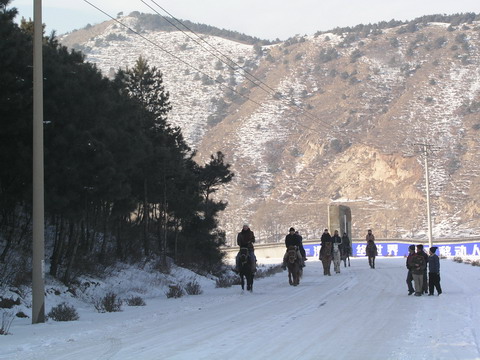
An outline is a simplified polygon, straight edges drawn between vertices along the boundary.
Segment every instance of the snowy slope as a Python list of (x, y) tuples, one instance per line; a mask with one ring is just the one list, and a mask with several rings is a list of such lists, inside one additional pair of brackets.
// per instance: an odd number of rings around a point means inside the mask
[(213, 281), (202, 282), (203, 294), (175, 299), (158, 296), (148, 299), (145, 307), (125, 307), (123, 312), (99, 314), (87, 308), (79, 309), (80, 320), (75, 322), (30, 325), (29, 320), (16, 320), (9, 331), (14, 335), (0, 336), (0, 359), (205, 359), (381, 359), (480, 359), (480, 297), (478, 290), (480, 283), (480, 268), (447, 260), (441, 260), (441, 282), (444, 292), (441, 296), (408, 297), (405, 283), (406, 271), (404, 258), (377, 258), (377, 270), (370, 269), (365, 258), (352, 259), (351, 267), (341, 269), (341, 274), (324, 277), (319, 260), (309, 259), (299, 288), (288, 285), (286, 272), (254, 282), (254, 293), (242, 293), (238, 286), (225, 289), (216, 289)]

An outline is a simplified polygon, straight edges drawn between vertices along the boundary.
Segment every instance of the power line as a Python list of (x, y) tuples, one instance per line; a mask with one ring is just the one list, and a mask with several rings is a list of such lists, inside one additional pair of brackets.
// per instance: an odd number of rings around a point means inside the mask
[[(150, 1), (164, 11), (184, 27), (194, 34), (210, 47), (227, 59), (230, 63), (226, 62), (203, 46), (189, 35), (179, 28), (164, 16), (154, 9), (143, 0), (140, 0), (147, 6), (177, 29), (186, 35), (196, 43), (213, 55), (222, 62), (237, 72), (240, 68), (251, 77), (250, 78), (241, 73), (239, 74), (257, 86), (271, 96), (274, 91), (273, 98), (280, 98), (286, 101), (286, 105), (291, 108), (294, 107), (301, 110), (301, 115), (306, 115), (310, 120), (315, 120), (323, 124), (333, 132), (341, 137), (346, 137), (350, 144), (350, 138), (337, 127), (330, 124), (319, 118), (315, 115), (310, 113), (302, 107), (298, 105), (282, 94), (276, 91), (267, 84), (253, 75), (248, 70), (241, 66), (210, 44), (199, 35), (188, 27), (153, 0)], [(241, 93), (235, 89), (224, 84), (188, 62), (184, 60), (130, 27), (98, 7), (87, 0), (82, 0), (86, 3), (102, 13), (114, 21), (154, 46), (197, 72), (202, 74), (222, 87), (231, 91), (245, 99), (261, 107), (263, 104)], [(307, 130), (323, 135), (320, 129), (310, 127), (293, 118), (290, 119), (299, 126)], [(367, 146), (371, 146), (370, 144), (357, 140), (355, 142)], [(255, 82), (252, 78), (258, 81), (258, 82), (266, 87), (266, 89)], [(237, 65), (238, 69), (235, 69), (231, 64)]]
[[(200, 69), (197, 68), (193, 65), (182, 59), (153, 41), (149, 39), (132, 28), (124, 23), (115, 18), (111, 15), (105, 11), (101, 9), (87, 0), (82, 0), (86, 3), (102, 13), (114, 21), (127, 29), (140, 37), (149, 43), (191, 68), (200, 73), (204, 75), (224, 88), (228, 89), (247, 100), (261, 107), (262, 104), (252, 99), (247, 96), (215, 79)], [(301, 123), (294, 119), (292, 119), (295, 123), (304, 128), (311, 131), (316, 132), (320, 132), (318, 130), (305, 125)]]
[[(159, 5), (155, 0), (149, 0), (153, 3), (190, 32), (197, 36), (199, 39), (224, 57), (229, 62), (226, 62), (206, 48), (184, 31), (178, 27), (167, 18), (161, 14), (143, 0), (139, 0), (143, 3), (173, 26), (191, 39), (233, 70), (237, 72), (241, 69), (250, 76), (248, 77), (240, 73), (247, 80), (251, 82), (267, 93), (275, 98), (277, 96), (282, 98), (287, 101), (287, 105), (292, 105), (301, 110), (304, 114), (309, 115), (311, 120), (317, 120), (324, 124), (336, 132), (340, 131), (335, 127), (319, 118), (313, 114), (311, 114), (300, 106), (295, 103), (291, 104), (289, 99), (252, 74), (244, 67), (240, 65), (219, 50), (204, 39), (198, 34), (174, 16), (163, 7)], [(265, 86), (268, 90), (267, 90), (258, 84)], [(236, 70), (231, 64), (237, 66)], [(258, 83), (254, 81), (255, 79)]]

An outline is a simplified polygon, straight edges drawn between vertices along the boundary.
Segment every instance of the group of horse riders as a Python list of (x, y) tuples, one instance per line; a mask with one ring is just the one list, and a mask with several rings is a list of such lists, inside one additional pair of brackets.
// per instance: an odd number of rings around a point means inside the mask
[[(334, 260), (335, 271), (340, 272), (334, 257), (338, 248), (339, 255), (343, 261), (351, 255), (351, 245), (347, 234), (345, 232), (341, 238), (335, 229), (333, 237), (329, 233), (327, 228), (322, 235), (321, 240), (320, 260), (324, 259), (326, 262)], [(282, 268), (285, 270), (287, 266), (287, 256), (289, 247), (296, 247), (298, 261), (303, 269), (307, 259), (305, 250), (303, 246), (302, 237), (292, 226), (285, 238), (285, 245), (287, 249), (283, 259)], [(255, 237), (253, 231), (250, 229), (248, 224), (244, 224), (241, 231), (237, 236), (237, 244), (240, 248), (247, 249), (250, 257), (251, 270), (254, 274), (256, 271), (256, 257), (254, 251), (254, 247)], [(240, 252), (237, 253), (234, 271), (239, 273), (240, 265)], [(324, 263), (324, 272), (326, 268), (327, 263)], [(329, 272), (330, 264), (328, 264), (328, 274)]]
[(330, 270), (331, 264), (333, 260), (334, 265), (334, 269), (335, 273), (340, 273), (340, 263), (342, 259), (345, 263), (345, 267), (347, 259), (350, 267), (350, 262), (349, 258), (351, 254), (351, 246), (350, 239), (345, 231), (342, 237), (340, 237), (338, 230), (335, 230), (333, 236), (329, 233), (328, 229), (324, 229), (324, 231), (321, 237), (321, 248), (319, 254), (319, 259), (322, 263), (324, 271), (324, 275), (331, 276)]

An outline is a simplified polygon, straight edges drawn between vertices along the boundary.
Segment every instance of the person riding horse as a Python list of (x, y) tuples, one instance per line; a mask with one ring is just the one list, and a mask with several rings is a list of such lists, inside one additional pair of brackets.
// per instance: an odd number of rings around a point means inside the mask
[(321, 237), (321, 246), (319, 254), (319, 260), (321, 260), (323, 267), (324, 271), (324, 275), (331, 275), (330, 270), (330, 269), (333, 253), (332, 254), (333, 248), (333, 244), (332, 237), (329, 233), (328, 229), (325, 229), (324, 232)]
[[(242, 248), (247, 248), (249, 252), (249, 255), (251, 259), (252, 267), (252, 272), (256, 272), (256, 258), (254, 252), (254, 248), (253, 244), (255, 241), (255, 237), (253, 231), (252, 232), (247, 224), (243, 224), (242, 231), (238, 233), (237, 238), (237, 244)], [(236, 263), (234, 271), (239, 273), (240, 267), (239, 261), (240, 255), (240, 250), (236, 257)]]
[[(300, 234), (299, 231), (295, 231), (295, 235), (299, 238), (300, 244), (300, 245), (299, 249), (302, 256), (304, 262), (307, 261), (306, 252), (303, 246), (303, 238)], [(305, 264), (304, 265), (305, 267)]]
[(285, 239), (285, 243), (287, 250), (284, 256), (283, 261), (282, 267), (285, 271), (287, 264), (288, 248), (291, 246), (296, 246), (297, 252), (297, 257), (299, 258), (299, 262), (302, 268), (303, 267), (305, 266), (304, 262), (304, 258), (300, 250), (303, 246), (301, 239), (298, 235), (295, 234), (295, 230), (292, 226), (289, 230), (289, 234), (287, 234)]

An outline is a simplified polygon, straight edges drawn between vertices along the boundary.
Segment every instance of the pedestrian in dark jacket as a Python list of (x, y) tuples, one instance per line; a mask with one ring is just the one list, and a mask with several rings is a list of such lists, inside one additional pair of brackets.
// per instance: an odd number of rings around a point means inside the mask
[[(252, 264), (252, 271), (255, 272), (256, 270), (256, 257), (254, 253), (254, 248), (253, 244), (255, 241), (255, 237), (253, 231), (251, 231), (248, 224), (243, 224), (242, 231), (238, 233), (237, 238), (237, 245), (241, 248), (248, 248)], [(240, 251), (236, 257), (236, 262), (235, 271), (238, 272), (240, 268), (239, 263)]]
[(437, 247), (430, 247), (429, 252), (429, 258), (428, 262), (429, 272), (429, 296), (434, 296), (434, 288), (436, 288), (439, 296), (442, 292), (440, 284), (440, 265), (439, 258), (436, 254)]
[(417, 246), (421, 249), (421, 253), (424, 258), (425, 262), (425, 267), (423, 279), (423, 293), (427, 294), (428, 292), (427, 270), (427, 265), (429, 260), (429, 256), (428, 255), (424, 250), (424, 246), (421, 244), (420, 244)]
[(407, 285), (408, 289), (408, 295), (410, 295), (414, 293), (415, 292), (412, 283), (413, 282), (412, 269), (413, 268), (412, 259), (415, 254), (415, 245), (410, 245), (409, 248), (409, 255), (407, 256), (406, 265), (408, 272), (406, 280)]
[(369, 264), (372, 269), (375, 269), (375, 257), (378, 255), (377, 248), (373, 240), (371, 239), (370, 238), (367, 242), (366, 250), (366, 254), (368, 258)]
[(417, 245), (417, 251), (413, 257), (411, 262), (412, 264), (412, 274), (414, 282), (415, 292), (415, 296), (421, 296), (423, 292), (423, 276), (426, 265), (425, 259), (423, 255), (423, 245)]

